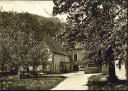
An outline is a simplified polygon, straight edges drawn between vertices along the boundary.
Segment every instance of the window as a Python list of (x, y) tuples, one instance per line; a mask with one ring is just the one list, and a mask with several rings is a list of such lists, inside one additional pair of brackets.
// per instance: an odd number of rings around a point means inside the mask
[(57, 65), (55, 65), (56, 69), (57, 71)]
[(77, 54), (75, 52), (74, 57), (74, 61), (77, 61)]
[(56, 71), (56, 65), (54, 66), (55, 68)]
[(66, 67), (64, 64), (64, 69), (65, 71)]
[(58, 65), (56, 65), (56, 70), (58, 70)]
[(66, 66), (65, 64), (65, 68), (66, 70)]
[(62, 70), (65, 68), (63, 67), (65, 66), (61, 65), (62, 66)]

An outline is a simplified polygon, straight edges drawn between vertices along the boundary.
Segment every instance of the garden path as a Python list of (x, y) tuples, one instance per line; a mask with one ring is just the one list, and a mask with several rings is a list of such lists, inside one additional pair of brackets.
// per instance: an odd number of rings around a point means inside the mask
[[(50, 90), (88, 90), (88, 85), (87, 87), (88, 79), (89, 77), (93, 75), (97, 75), (95, 74), (84, 74), (84, 71), (80, 71), (71, 73), (63, 74), (61, 75), (68, 77), (66, 79), (54, 88)], [(101, 73), (96, 73), (99, 74)]]

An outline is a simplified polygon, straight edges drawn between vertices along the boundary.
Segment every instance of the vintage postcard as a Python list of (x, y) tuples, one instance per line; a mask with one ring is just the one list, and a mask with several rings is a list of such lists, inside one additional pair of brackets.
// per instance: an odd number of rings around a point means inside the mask
[(127, 45), (128, 41), (127, 23), (127, 0), (0, 0), (0, 90), (128, 90), (128, 61), (127, 57), (128, 49)]

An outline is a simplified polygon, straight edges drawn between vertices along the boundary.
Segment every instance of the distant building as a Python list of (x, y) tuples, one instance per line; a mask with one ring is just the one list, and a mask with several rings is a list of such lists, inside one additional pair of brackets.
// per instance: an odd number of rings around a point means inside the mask
[(81, 43), (77, 43), (75, 46), (75, 49), (71, 51), (72, 55), (71, 53), (72, 57), (72, 68), (74, 71), (83, 70), (84, 70), (84, 58), (83, 60), (84, 56), (84, 50)]
[(86, 74), (91, 73), (97, 73), (101, 72), (101, 68), (100, 68), (97, 66), (96, 65), (94, 61), (93, 59), (93, 61), (91, 60), (85, 59), (85, 54), (86, 56), (85, 51), (85, 50), (82, 43), (76, 43), (75, 48), (76, 49), (72, 50), (72, 56), (73, 60), (72, 63), (72, 67), (74, 71), (82, 70), (85, 71)]

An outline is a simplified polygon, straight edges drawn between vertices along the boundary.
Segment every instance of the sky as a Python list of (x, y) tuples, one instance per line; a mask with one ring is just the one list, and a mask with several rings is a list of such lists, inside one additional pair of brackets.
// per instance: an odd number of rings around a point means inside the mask
[[(0, 0), (0, 8), (2, 5), (2, 10), (7, 11), (11, 11), (24, 12), (28, 12), (33, 14), (42, 15), (40, 16), (50, 17), (52, 14), (52, 10), (54, 5), (53, 1), (18, 1), (14, 0), (10, 1), (4, 0)], [(56, 17), (60, 18), (60, 20), (65, 21), (66, 21), (66, 14), (62, 14), (64, 15), (57, 15)]]

